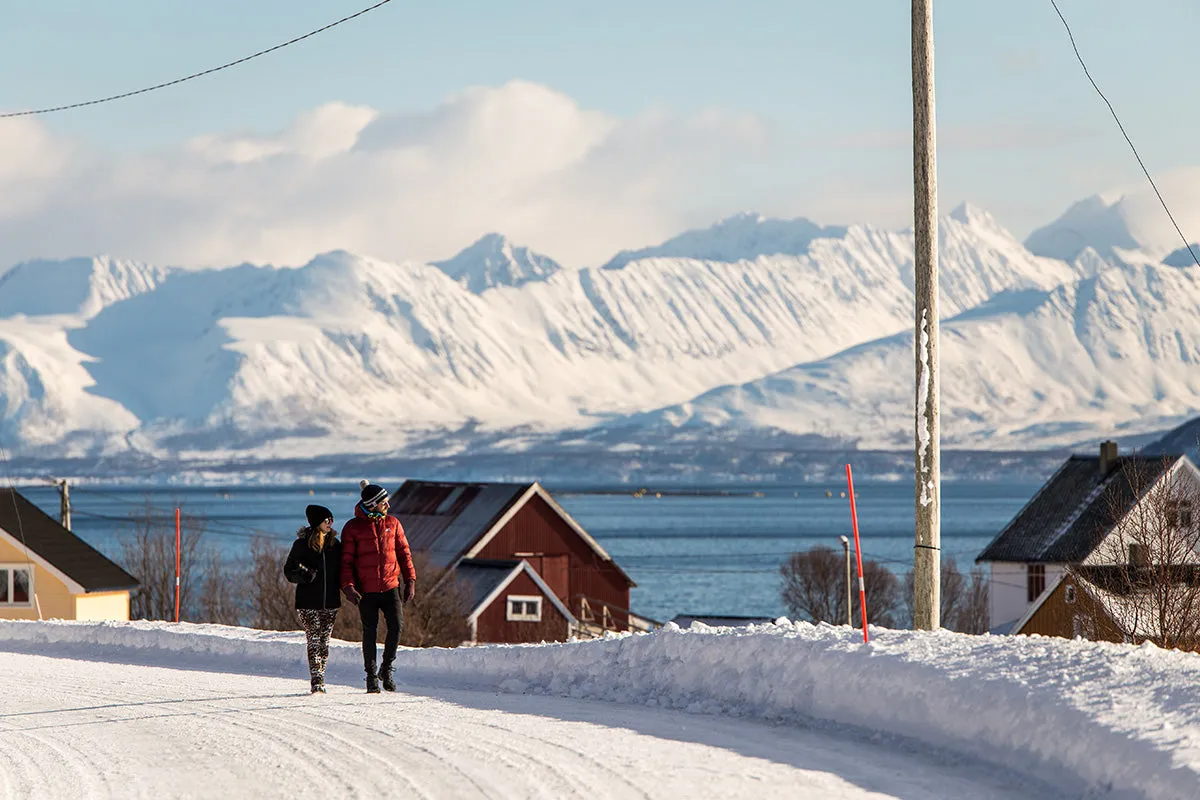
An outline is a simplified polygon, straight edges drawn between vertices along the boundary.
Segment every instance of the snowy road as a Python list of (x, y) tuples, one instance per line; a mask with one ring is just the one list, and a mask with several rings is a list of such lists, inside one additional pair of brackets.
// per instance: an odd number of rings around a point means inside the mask
[(886, 798), (974, 798), (981, 800), (1030, 797), (1030, 784), (974, 762), (955, 763), (836, 734), (757, 722), (554, 697), (427, 689), (368, 697), (357, 685), (331, 685), (328, 696), (309, 697), (303, 680), (0, 652), (0, 671), (5, 677), (0, 703), (0, 797), (9, 798), (297, 797), (562, 798)]

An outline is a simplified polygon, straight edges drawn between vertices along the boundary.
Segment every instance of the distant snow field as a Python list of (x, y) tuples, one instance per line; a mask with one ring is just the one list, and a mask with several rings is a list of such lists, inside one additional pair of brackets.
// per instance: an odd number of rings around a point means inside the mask
[(328, 696), (308, 696), (302, 635), (190, 624), (0, 622), (0, 666), (6, 677), (0, 713), (0, 797), (315, 796), (518, 797), (913, 798), (1195, 798), (1200, 781), (1200, 657), (1157, 649), (1026, 637), (997, 637), (873, 630), (871, 645), (849, 628), (781, 621), (747, 630), (694, 627), (580, 643), (400, 651), (397, 694), (365, 695), (357, 646), (345, 642), (332, 646)]

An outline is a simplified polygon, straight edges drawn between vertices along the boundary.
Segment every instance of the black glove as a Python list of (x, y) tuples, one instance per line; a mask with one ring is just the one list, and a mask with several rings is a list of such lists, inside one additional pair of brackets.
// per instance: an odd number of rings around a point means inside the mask
[(316, 569), (314, 568), (301, 565), (303, 570), (303, 583), (309, 584), (315, 581), (318, 574)]

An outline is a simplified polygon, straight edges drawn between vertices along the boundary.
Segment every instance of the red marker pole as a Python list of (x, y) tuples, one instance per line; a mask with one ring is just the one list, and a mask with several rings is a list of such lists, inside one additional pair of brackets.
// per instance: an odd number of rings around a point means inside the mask
[(846, 474), (847, 478), (856, 555), (860, 600), (861, 617), (864, 643), (869, 642), (867, 619), (865, 587), (863, 572), (858, 522), (857, 520), (856, 503), (852, 474), (851, 465), (846, 463)]
[(175, 621), (179, 622), (179, 509), (175, 509)]

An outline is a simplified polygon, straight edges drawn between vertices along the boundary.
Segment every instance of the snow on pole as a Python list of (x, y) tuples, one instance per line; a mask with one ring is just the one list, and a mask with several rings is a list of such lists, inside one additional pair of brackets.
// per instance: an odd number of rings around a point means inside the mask
[(853, 483), (851, 465), (845, 464), (847, 478), (856, 555), (862, 627), (864, 643), (869, 642), (866, 605), (865, 584), (863, 574), (860, 540), (856, 509), (856, 501)]
[(181, 562), (181, 536), (180, 509), (176, 507), (175, 512), (175, 598), (174, 621), (178, 624), (180, 616), (180, 584)]

